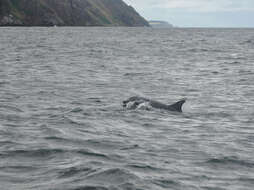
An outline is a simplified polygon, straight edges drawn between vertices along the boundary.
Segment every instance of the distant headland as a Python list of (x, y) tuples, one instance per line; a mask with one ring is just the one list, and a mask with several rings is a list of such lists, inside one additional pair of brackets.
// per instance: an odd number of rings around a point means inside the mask
[(136, 12), (134, 8), (126, 4), (121, 0), (0, 0), (0, 26), (69, 26), (149, 26), (148, 22)]
[(149, 25), (154, 28), (173, 28), (173, 25), (165, 21), (151, 20), (150, 22), (149, 20)]

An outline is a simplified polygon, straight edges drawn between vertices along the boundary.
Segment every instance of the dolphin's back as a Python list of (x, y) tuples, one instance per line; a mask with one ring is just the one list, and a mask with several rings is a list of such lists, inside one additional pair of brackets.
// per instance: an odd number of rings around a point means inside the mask
[(182, 107), (183, 105), (186, 101), (186, 99), (183, 99), (173, 104), (168, 106), (168, 110), (173, 111), (182, 112)]
[(171, 105), (169, 105), (162, 103), (158, 101), (152, 100), (147, 98), (136, 96), (134, 96), (124, 101), (123, 102), (123, 107), (128, 107), (126, 108), (134, 109), (138, 107), (140, 105), (144, 103), (148, 102), (151, 107), (159, 109), (163, 109), (171, 111), (180, 112), (182, 112), (182, 106), (185, 102), (186, 100), (184, 99), (177, 102)]
[(150, 100), (150, 105), (155, 108), (162, 109), (168, 109), (168, 105), (162, 103), (157, 101)]

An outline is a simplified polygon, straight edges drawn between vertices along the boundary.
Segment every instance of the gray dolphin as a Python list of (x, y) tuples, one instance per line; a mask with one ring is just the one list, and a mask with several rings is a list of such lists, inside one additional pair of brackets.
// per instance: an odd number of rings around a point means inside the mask
[(139, 106), (143, 104), (147, 104), (153, 108), (162, 109), (170, 111), (178, 112), (182, 112), (182, 106), (186, 101), (186, 99), (183, 99), (173, 104), (169, 105), (162, 103), (158, 101), (152, 100), (147, 98), (136, 96), (132, 97), (130, 97), (130, 98), (124, 101), (123, 102), (123, 107), (131, 109), (135, 109), (139, 107)]

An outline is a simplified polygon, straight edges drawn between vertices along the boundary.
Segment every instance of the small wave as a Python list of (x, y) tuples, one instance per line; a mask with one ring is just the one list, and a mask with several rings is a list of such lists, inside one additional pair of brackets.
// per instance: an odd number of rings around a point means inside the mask
[(60, 120), (65, 123), (71, 124), (79, 126), (83, 124), (82, 123), (73, 119), (74, 118), (70, 118), (70, 116), (59, 116), (62, 118)]
[(188, 50), (191, 52), (208, 52), (210, 50), (206, 49), (202, 48), (204, 49), (200, 48), (202, 49), (193, 48)]
[(224, 64), (235, 65), (240, 65), (242, 63), (238, 61), (232, 61), (230, 62), (224, 62)]
[(135, 169), (146, 170), (154, 171), (158, 170), (162, 170), (159, 168), (157, 168), (152, 166), (141, 164), (131, 164), (127, 165), (127, 167)]
[(253, 75), (254, 74), (253, 71), (249, 70), (246, 70), (242, 69), (237, 72), (240, 74), (249, 75)]
[(169, 179), (161, 179), (157, 180), (154, 180), (153, 182), (154, 184), (159, 186), (163, 188), (175, 188), (180, 186), (179, 182)]
[(86, 98), (90, 101), (92, 101), (97, 103), (101, 103), (102, 102), (100, 98), (92, 97), (93, 98), (89, 97), (91, 98)]
[(210, 52), (216, 52), (214, 53), (219, 52), (223, 52), (223, 50), (217, 49), (213, 49), (199, 48), (201, 49), (197, 48), (191, 48), (193, 49), (189, 49), (188, 51), (194, 53)]
[(6, 92), (6, 94), (5, 92), (2, 96), (1, 94), (0, 101), (1, 102), (8, 102), (8, 103), (12, 101), (12, 100), (16, 100), (20, 98), (22, 96), (15, 94)]
[(82, 113), (84, 114), (82, 115), (87, 116), (91, 116), (93, 115), (89, 112), (87, 111)]
[(241, 177), (237, 179), (238, 181), (243, 182), (248, 182), (254, 184), (254, 178), (249, 177), (243, 178), (245, 177)]
[[(111, 159), (106, 155), (101, 153), (93, 152), (89, 150), (73, 150), (55, 149), (37, 149), (33, 150), (20, 150), (6, 151), (1, 153), (0, 155), (3, 157), (24, 157), (45, 157), (43, 158), (49, 157), (54, 155), (63, 154), (69, 152), (76, 154), (79, 154), (87, 156), (107, 159)], [(59, 138), (61, 139), (59, 140), (65, 140), (63, 139)]]
[(246, 160), (242, 160), (236, 157), (232, 156), (233, 157), (227, 157), (217, 158), (213, 158), (206, 161), (207, 164), (215, 165), (217, 166), (222, 165), (220, 166), (226, 165), (239, 166), (250, 167), (254, 167), (254, 162), (251, 162)]
[(20, 110), (22, 109), (15, 107), (17, 106), (5, 105), (0, 105), (0, 110), (3, 109), (5, 111), (21, 112), (23, 112), (23, 110)]
[(2, 87), (6, 85), (10, 84), (10, 82), (6, 81), (0, 81), (0, 87)]
[(71, 140), (65, 138), (54, 136), (49, 136), (44, 138), (47, 140), (51, 140), (58, 141), (66, 141), (66, 142)]
[(246, 40), (245, 43), (252, 43), (254, 41), (250, 40)]
[(135, 144), (136, 145), (133, 145), (119, 149), (122, 150), (127, 150), (139, 148), (139, 145)]
[(71, 167), (66, 169), (59, 171), (61, 172), (57, 172), (59, 173), (59, 178), (66, 178), (76, 175), (80, 173), (89, 173), (93, 171), (96, 171), (91, 169), (92, 168), (83, 168)]
[(254, 41), (250, 39), (248, 40), (246, 40), (240, 43), (240, 45), (245, 45), (248, 44), (246, 45), (250, 44), (254, 44)]
[(79, 107), (72, 109), (70, 112), (74, 113), (78, 113), (83, 111), (83, 109)]
[(24, 172), (33, 171), (38, 169), (37, 167), (29, 166), (4, 166), (0, 167), (1, 172), (2, 171), (15, 172)]
[(223, 112), (209, 112), (211, 113), (206, 113), (204, 116), (208, 118), (230, 118), (233, 116), (229, 113)]
[(89, 186), (82, 186), (70, 189), (73, 190), (110, 190), (108, 188), (100, 186), (91, 186), (87, 185)]
[(132, 76), (130, 77), (137, 76), (143, 76), (147, 73), (125, 73), (124, 76)]
[(113, 169), (110, 169), (98, 172), (94, 174), (88, 176), (87, 179), (91, 181), (91, 180), (94, 181), (106, 182), (109, 184), (122, 184), (127, 182), (131, 180), (137, 180), (138, 178), (139, 177), (125, 169), (115, 168), (111, 168)]
[(215, 187), (203, 186), (201, 187), (207, 190), (227, 190), (225, 188)]
[(218, 71), (212, 71), (211, 73), (215, 75), (220, 74)]
[(20, 123), (27, 120), (27, 118), (26, 118), (20, 114), (14, 113), (10, 113), (6, 114), (8, 113), (2, 114), (0, 111), (0, 115), (1, 119), (6, 120), (8, 122), (12, 122), (16, 124), (6, 124), (12, 127), (15, 127), (20, 126)]
[(79, 151), (75, 151), (79, 154), (86, 155), (87, 156), (98, 157), (105, 158), (109, 159), (107, 155), (100, 153), (93, 152), (89, 150), (77, 150)]
[(6, 151), (2, 153), (2, 156), (9, 157), (21, 156), (24, 157), (48, 157), (52, 155), (64, 153), (65, 151), (61, 149), (37, 149), (35, 150), (20, 150)]
[[(4, 146), (5, 145), (17, 145), (19, 144), (13, 141), (6, 140), (2, 140), (1, 142), (0, 140), (0, 145)], [(5, 134), (1, 131), (0, 132), (1, 134)]]

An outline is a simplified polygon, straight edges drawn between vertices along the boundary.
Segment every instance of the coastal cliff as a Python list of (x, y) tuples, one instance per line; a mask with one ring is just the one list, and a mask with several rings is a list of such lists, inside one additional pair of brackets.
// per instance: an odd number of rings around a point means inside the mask
[(121, 0), (0, 0), (0, 26), (55, 26), (53, 25), (62, 26), (149, 26), (148, 22), (136, 12), (134, 8), (126, 4)]

